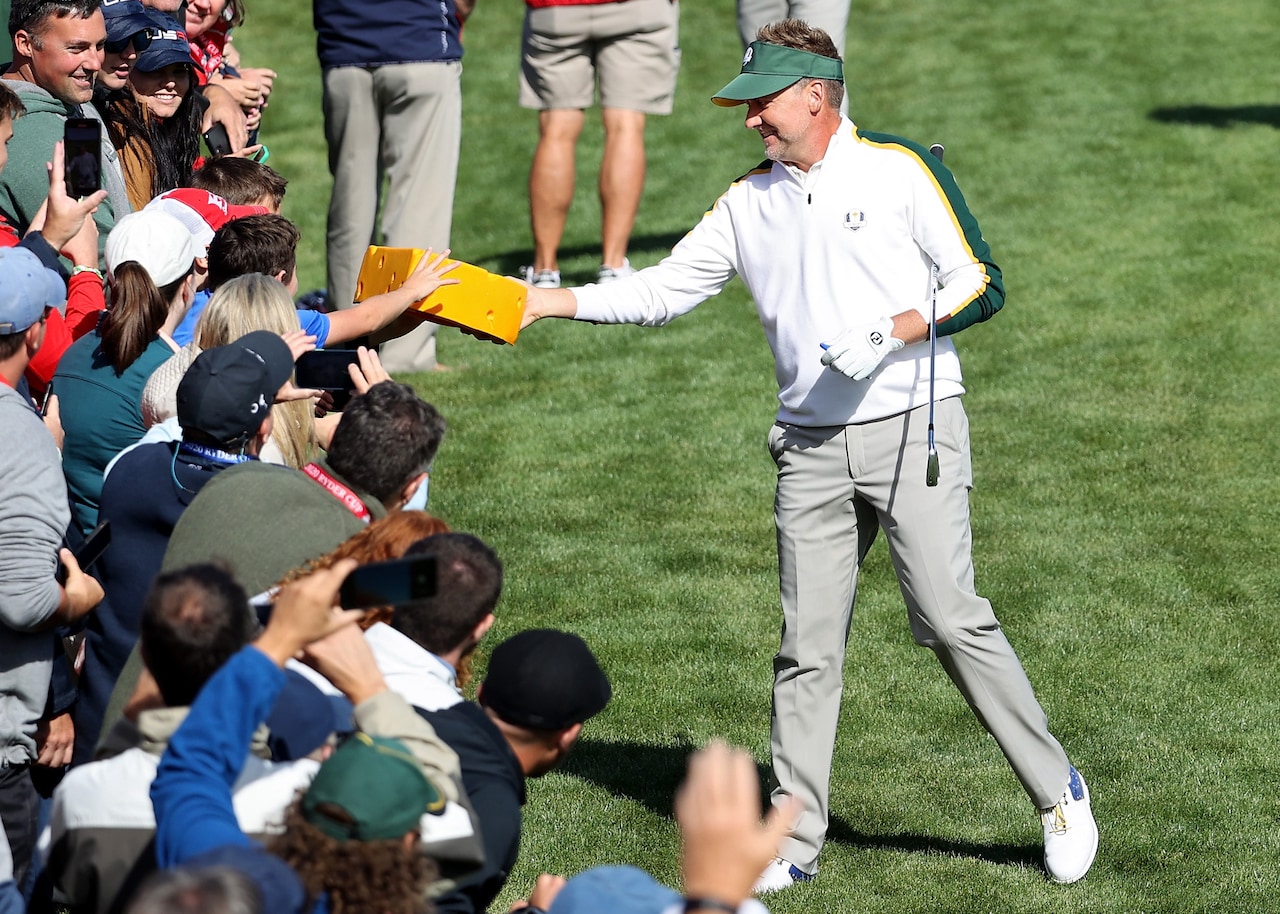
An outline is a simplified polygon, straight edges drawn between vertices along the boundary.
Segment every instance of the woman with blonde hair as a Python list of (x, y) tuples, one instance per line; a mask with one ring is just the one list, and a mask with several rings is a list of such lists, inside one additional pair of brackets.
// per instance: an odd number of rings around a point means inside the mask
[[(178, 384), (187, 369), (201, 351), (230, 343), (254, 330), (266, 330), (285, 336), (288, 342), (295, 342), (301, 332), (296, 310), (286, 288), (274, 278), (254, 273), (237, 277), (221, 285), (201, 314), (191, 343), (157, 370), (148, 383), (143, 395), (144, 420), (153, 425), (176, 416), (176, 393)], [(309, 461), (316, 442), (312, 403), (306, 399), (274, 404), (272, 408), (274, 422), (272, 438), (260, 456), (263, 461), (301, 468)]]

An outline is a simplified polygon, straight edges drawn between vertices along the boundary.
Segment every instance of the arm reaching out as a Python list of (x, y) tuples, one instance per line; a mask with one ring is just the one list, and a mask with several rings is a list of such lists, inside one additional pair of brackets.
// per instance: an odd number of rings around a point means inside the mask
[(456, 267), (455, 263), (445, 264), (449, 250), (434, 255), (429, 248), (416, 269), (398, 289), (372, 297), (353, 307), (332, 312), (329, 316), (330, 328), (327, 344), (332, 344), (375, 333), (387, 327), (405, 312), (411, 305), (428, 297), (439, 288), (445, 285), (456, 284), (459, 280), (447, 278), (446, 274)]
[(521, 330), (544, 317), (554, 317), (568, 319), (573, 319), (577, 313), (577, 303), (572, 291), (565, 289), (542, 289), (529, 285), (521, 326)]

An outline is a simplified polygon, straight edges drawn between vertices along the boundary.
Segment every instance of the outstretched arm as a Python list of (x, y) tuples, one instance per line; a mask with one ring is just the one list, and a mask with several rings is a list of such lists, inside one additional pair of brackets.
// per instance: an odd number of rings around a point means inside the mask
[(573, 319), (577, 313), (577, 303), (574, 294), (568, 289), (541, 289), (529, 285), (521, 327), (523, 329), (538, 320), (547, 317)]
[(357, 305), (329, 313), (330, 327), (327, 345), (373, 334), (385, 328), (403, 314), (411, 305), (428, 297), (439, 288), (445, 285), (456, 284), (459, 280), (447, 278), (446, 274), (455, 267), (456, 263), (445, 264), (449, 251), (435, 255), (428, 249), (415, 270), (398, 289), (369, 298)]

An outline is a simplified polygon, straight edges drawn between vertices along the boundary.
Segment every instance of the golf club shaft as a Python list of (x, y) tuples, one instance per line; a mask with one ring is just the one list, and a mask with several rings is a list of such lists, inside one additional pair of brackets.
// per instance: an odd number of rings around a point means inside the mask
[(936, 339), (936, 297), (938, 281), (938, 268), (935, 262), (930, 269), (930, 287), (931, 311), (929, 332), (930, 340), (929, 401), (929, 410), (927, 434), (928, 438), (928, 454), (926, 476), (926, 486), (931, 487), (937, 486), (939, 475), (939, 460), (935, 442), (935, 393)]
[[(937, 316), (936, 302), (938, 283), (938, 266), (935, 261), (931, 266), (930, 275), (930, 289), (931, 309), (929, 329), (930, 348), (929, 369), (929, 412), (927, 433), (928, 439), (928, 451), (926, 475), (926, 486), (936, 488), (939, 478), (939, 459), (935, 441), (935, 390), (936, 368), (936, 332)], [(941, 162), (945, 151), (942, 144), (932, 144), (929, 151)]]

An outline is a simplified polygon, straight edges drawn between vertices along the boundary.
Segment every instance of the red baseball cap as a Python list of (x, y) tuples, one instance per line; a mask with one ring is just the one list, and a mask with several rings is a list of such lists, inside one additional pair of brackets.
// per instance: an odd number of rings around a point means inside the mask
[(163, 211), (175, 217), (184, 224), (192, 236), (202, 257), (207, 255), (207, 249), (216, 231), (228, 222), (245, 216), (266, 214), (270, 212), (266, 207), (230, 204), (222, 197), (209, 191), (192, 188), (178, 188), (157, 196), (148, 203), (144, 209), (148, 211)]

